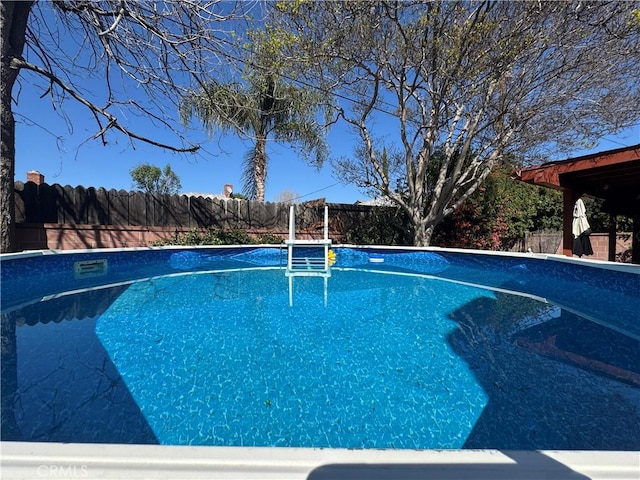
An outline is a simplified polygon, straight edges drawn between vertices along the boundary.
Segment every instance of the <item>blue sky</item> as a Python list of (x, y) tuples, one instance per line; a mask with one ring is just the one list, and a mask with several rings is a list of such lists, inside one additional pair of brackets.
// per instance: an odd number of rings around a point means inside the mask
[[(16, 180), (26, 180), (26, 171), (37, 170), (44, 175), (46, 182), (74, 186), (78, 185), (130, 190), (132, 186), (130, 169), (142, 163), (150, 163), (163, 168), (168, 162), (181, 180), (182, 192), (221, 193), (225, 184), (234, 184), (236, 193), (241, 191), (242, 159), (251, 145), (231, 134), (209, 140), (203, 132), (196, 139), (203, 142), (201, 151), (195, 155), (172, 153), (140, 142), (130, 143), (124, 135), (117, 133), (109, 134), (110, 145), (104, 147), (100, 141), (90, 139), (97, 129), (86, 109), (70, 100), (64, 107), (66, 116), (72, 121), (69, 125), (59, 111), (54, 110), (48, 97), (40, 98), (37, 89), (25, 83), (25, 88), (20, 92), (18, 105), (14, 107), (16, 118)], [(334, 175), (328, 163), (319, 170), (309, 165), (288, 147), (268, 142), (269, 166), (265, 200), (274, 202), (283, 191), (291, 191), (301, 196), (302, 201), (325, 197), (328, 201), (350, 203), (367, 197), (355, 187), (342, 184)], [(332, 156), (350, 155), (352, 140), (338, 125), (328, 136)], [(166, 134), (133, 124), (133, 129), (157, 139), (175, 144)]]
[[(47, 182), (65, 185), (131, 190), (132, 186), (130, 170), (139, 164), (148, 163), (162, 167), (169, 163), (181, 180), (182, 192), (207, 193), (221, 193), (225, 184), (234, 184), (236, 193), (241, 191), (242, 161), (251, 143), (240, 141), (234, 134), (210, 139), (200, 130), (190, 132), (188, 136), (203, 147), (197, 155), (176, 154), (139, 142), (132, 143), (123, 135), (116, 132), (108, 134), (109, 145), (105, 147), (100, 141), (91, 139), (98, 127), (87, 109), (72, 100), (67, 100), (62, 110), (56, 109), (47, 95), (42, 96), (49, 85), (41, 78), (36, 78), (23, 71), (14, 90), (16, 122), (16, 180), (25, 180), (27, 170), (38, 170), (44, 175)], [(325, 197), (330, 202), (350, 203), (368, 198), (366, 193), (353, 186), (341, 183), (328, 162), (319, 170), (309, 165), (288, 147), (269, 142), (268, 148), (269, 161), (265, 200), (276, 201), (283, 191), (292, 191), (304, 201)], [(344, 122), (333, 125), (328, 137), (331, 157), (350, 156), (353, 152), (355, 138)], [(70, 74), (85, 92), (90, 92), (91, 100), (100, 103), (100, 94), (104, 94), (104, 71), (79, 70)], [(640, 143), (640, 124), (616, 136), (604, 139), (592, 149), (573, 152), (572, 156), (617, 148)], [(173, 138), (159, 127), (130, 116), (121, 122), (138, 133), (163, 142), (175, 144)], [(68, 65), (75, 65), (85, 54), (81, 36), (75, 39), (65, 34), (62, 39), (66, 47)], [(385, 118), (380, 118), (377, 125), (380, 129), (375, 135), (393, 136), (399, 127), (385, 124)], [(127, 86), (127, 94), (136, 97), (135, 87)], [(41, 63), (27, 51), (26, 59)], [(549, 160), (562, 160), (566, 157)]]
[[(136, 141), (134, 149), (126, 137), (118, 133), (109, 134), (110, 145), (104, 147), (99, 141), (90, 139), (97, 127), (85, 108), (72, 101), (66, 102), (64, 109), (71, 122), (66, 122), (47, 97), (40, 98), (40, 91), (23, 81), (24, 88), (20, 91), (19, 102), (14, 109), (16, 116), (16, 180), (25, 180), (27, 170), (38, 170), (44, 175), (46, 182), (74, 186), (78, 185), (130, 190), (132, 186), (130, 169), (142, 163), (150, 163), (163, 168), (168, 162), (181, 180), (183, 192), (222, 193), (224, 184), (234, 184), (236, 193), (241, 191), (242, 159), (250, 146), (231, 134), (210, 140), (203, 133), (197, 134), (197, 140), (202, 142), (202, 151), (194, 156), (167, 152), (155, 147)], [(367, 199), (367, 195), (354, 186), (342, 184), (333, 172), (329, 163), (319, 170), (308, 165), (289, 148), (270, 142), (268, 148), (269, 162), (265, 201), (276, 201), (283, 191), (292, 191), (301, 197), (299, 202), (325, 197), (329, 202), (346, 203)], [(640, 124), (615, 136), (603, 138), (593, 149), (576, 151), (571, 157), (640, 143)], [(328, 139), (331, 157), (349, 156), (353, 151), (354, 137), (344, 123), (336, 123), (330, 132)], [(140, 126), (141, 132), (169, 142), (161, 130), (155, 130)], [(549, 160), (564, 160), (566, 156)]]

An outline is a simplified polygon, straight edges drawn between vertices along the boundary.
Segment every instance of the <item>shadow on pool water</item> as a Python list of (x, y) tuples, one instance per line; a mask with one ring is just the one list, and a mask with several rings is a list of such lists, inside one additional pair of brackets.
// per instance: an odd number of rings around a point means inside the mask
[(119, 296), (125, 287), (98, 290), (80, 295), (70, 295), (31, 305), (19, 310), (2, 315), (2, 441), (41, 441), (87, 443), (121, 443), (158, 444), (157, 439), (95, 333), (95, 318)]
[[(488, 402), (465, 443), (463, 448), (606, 450), (640, 450), (637, 427), (640, 422), (640, 388), (611, 378), (610, 373), (593, 367), (610, 362), (625, 366), (629, 370), (638, 370), (640, 342), (564, 311), (557, 316), (515, 332), (512, 325), (523, 317), (513, 316), (514, 311), (501, 305), (504, 295), (498, 293), (495, 299), (484, 297), (465, 305), (450, 315), (459, 325), (447, 338), (455, 352), (466, 361), (488, 396)], [(580, 354), (564, 356), (544, 354), (531, 348), (524, 339), (539, 339), (544, 331), (559, 340), (558, 347), (578, 349)], [(592, 359), (581, 364), (575, 358)], [(597, 361), (590, 358), (598, 355)]]

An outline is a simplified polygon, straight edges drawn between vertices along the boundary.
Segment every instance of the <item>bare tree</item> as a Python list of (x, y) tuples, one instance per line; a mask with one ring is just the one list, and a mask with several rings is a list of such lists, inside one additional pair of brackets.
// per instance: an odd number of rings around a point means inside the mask
[[(77, 0), (15, 2), (2, 0), (0, 14), (2, 64), (1, 69), (2, 86), (0, 99), (2, 122), (0, 188), (2, 234), (0, 248), (4, 253), (15, 249), (14, 230), (15, 121), (11, 101), (18, 103), (21, 88), (37, 88), (64, 116), (64, 102), (77, 102), (87, 108), (95, 121), (95, 133), (92, 138), (106, 144), (116, 135), (124, 135), (132, 143), (141, 142), (177, 152), (195, 152), (199, 147), (190, 143), (183, 134), (177, 116), (179, 96), (183, 93), (201, 86), (199, 78), (206, 75), (209, 79), (226, 61), (227, 38), (243, 25), (237, 20), (256, 4), (248, 2), (200, 1), (183, 0), (149, 1), (106, 0), (89, 2)], [(137, 122), (146, 119), (160, 132), (156, 138), (144, 135), (131, 123), (132, 119)]]
[(479, 186), (493, 167), (508, 154), (530, 159), (555, 149), (582, 147), (605, 135), (637, 123), (640, 118), (640, 94), (638, 70), (640, 63), (640, 6), (638, 2), (454, 1), (414, 1), (282, 2), (275, 6), (270, 20), (290, 36), (279, 35), (276, 42), (298, 72), (306, 72), (306, 82), (335, 92), (344, 101), (341, 116), (355, 132), (361, 144), (353, 157), (335, 162), (344, 179), (391, 199), (406, 212), (414, 228), (414, 245), (428, 245), (435, 226), (459, 207)]
[(279, 193), (275, 201), (278, 203), (291, 204), (296, 203), (296, 200), (300, 198), (300, 195), (294, 191), (289, 189), (285, 189)]

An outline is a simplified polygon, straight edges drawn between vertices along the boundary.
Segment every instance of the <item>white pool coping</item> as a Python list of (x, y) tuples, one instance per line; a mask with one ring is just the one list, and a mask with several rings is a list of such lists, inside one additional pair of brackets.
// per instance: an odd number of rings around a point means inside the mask
[(1, 478), (7, 480), (49, 478), (116, 479), (128, 480), (145, 479), (206, 479), (225, 480), (229, 479), (328, 480), (360, 479), (443, 480), (477, 479), (498, 480), (585, 479), (600, 480), (637, 480), (640, 476), (640, 452), (608, 451), (510, 451), (488, 450), (366, 450), (260, 447), (193, 447), (181, 446), (78, 444), (1, 442)]

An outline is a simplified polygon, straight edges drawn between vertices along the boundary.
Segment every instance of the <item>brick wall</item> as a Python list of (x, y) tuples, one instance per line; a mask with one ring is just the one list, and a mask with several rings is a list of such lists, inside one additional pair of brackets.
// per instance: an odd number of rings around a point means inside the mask
[(17, 250), (52, 249), (57, 250), (126, 247), (149, 247), (154, 241), (173, 237), (176, 231), (176, 227), (117, 226), (58, 224), (49, 223), (37, 224), (22, 223), (16, 225), (16, 233), (18, 246)]
[[(591, 242), (594, 252), (593, 256), (585, 257), (587, 258), (607, 261), (609, 258), (609, 237), (608, 233), (593, 233), (590, 237)], [(624, 252), (631, 248), (632, 241), (632, 237), (630, 233), (618, 233), (616, 237), (616, 258), (624, 254)]]
[[(522, 241), (515, 244), (511, 251), (518, 252), (531, 251), (535, 253), (551, 253), (562, 255), (563, 251), (562, 232), (550, 232), (538, 231), (527, 233)], [(584, 258), (608, 261), (609, 257), (609, 237), (608, 233), (592, 233), (590, 239), (595, 254)], [(630, 233), (622, 233), (618, 232), (616, 236), (616, 260), (630, 262), (630, 256), (629, 252), (632, 244), (632, 237)], [(627, 253), (627, 258), (620, 260), (620, 257)]]
[[(23, 223), (16, 225), (16, 232), (18, 247), (16, 251), (50, 249), (58, 250), (106, 248), (147, 247), (159, 240), (170, 239), (177, 234), (183, 234), (188, 232), (192, 229), (176, 227), (140, 226), (94, 225), (59, 224), (52, 223), (34, 224)], [(267, 233), (280, 236), (283, 240), (288, 238), (288, 231), (260, 229), (246, 229), (250, 235), (258, 235)], [(323, 234), (322, 230), (296, 231), (296, 237), (302, 239), (321, 238)], [(330, 237), (333, 241), (338, 243), (343, 241), (342, 234), (336, 231), (329, 231)]]
[(593, 233), (590, 237), (592, 247), (594, 251), (594, 255), (587, 258), (590, 258), (600, 260), (608, 260), (609, 246), (609, 238), (607, 234), (603, 233)]

